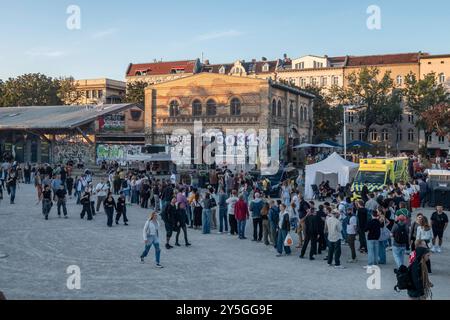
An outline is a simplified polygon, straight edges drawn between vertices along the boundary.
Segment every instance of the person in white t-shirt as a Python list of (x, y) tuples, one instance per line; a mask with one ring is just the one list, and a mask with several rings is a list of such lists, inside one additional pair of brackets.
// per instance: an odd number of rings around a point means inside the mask
[(347, 239), (349, 246), (351, 250), (351, 259), (347, 262), (352, 263), (353, 263), (357, 261), (356, 257), (355, 242), (357, 231), (357, 219), (356, 217), (351, 210), (348, 210), (347, 213), (348, 224), (346, 226)]
[(100, 209), (101, 204), (103, 204), (103, 201), (106, 199), (108, 191), (109, 191), (109, 187), (104, 178), (102, 178), (100, 182), (96, 185), (95, 191), (97, 195), (97, 197), (96, 212), (98, 213)]

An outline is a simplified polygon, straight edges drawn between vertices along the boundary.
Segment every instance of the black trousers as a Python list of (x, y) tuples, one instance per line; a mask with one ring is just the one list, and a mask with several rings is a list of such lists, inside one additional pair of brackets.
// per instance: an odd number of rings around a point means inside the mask
[(89, 203), (87, 204), (83, 204), (83, 206), (82, 211), (80, 215), (81, 219), (84, 219), (85, 214), (87, 214), (87, 220), (92, 220), (91, 204)]
[(58, 200), (57, 203), (57, 208), (58, 216), (62, 215), (61, 214), (61, 208), (62, 206), (64, 216), (68, 216), (67, 215), (66, 200)]
[(303, 257), (307, 249), (309, 243), (311, 240), (311, 244), (309, 257), (311, 258), (315, 257), (314, 256), (317, 252), (317, 236), (313, 236), (306, 234), (305, 237), (300, 256)]
[(117, 211), (115, 220), (117, 224), (117, 222), (119, 222), (121, 216), (123, 216), (123, 220), (125, 224), (126, 223), (128, 222), (126, 211), (126, 207), (125, 210), (121, 211)]
[(237, 234), (238, 233), (237, 228), (237, 222), (234, 215), (228, 215), (229, 219), (230, 229), (230, 234), (233, 235)]
[(105, 207), (105, 212), (107, 216), (107, 226), (112, 227), (113, 220), (114, 208), (111, 208)]
[[(263, 234), (262, 227), (262, 218), (253, 218), (253, 239), (259, 241), (263, 240), (262, 239)], [(258, 230), (258, 226), (259, 228), (259, 233)]]
[(318, 252), (319, 254), (323, 251), (325, 251), (327, 246), (326, 242), (325, 233), (324, 235), (324, 230), (320, 230), (322, 231), (319, 231), (318, 248)]
[(144, 195), (142, 199), (141, 207), (144, 208), (148, 209), (146, 208), (148, 208), (148, 204), (149, 196), (148, 195)]
[(91, 201), (90, 203), (91, 207), (91, 212), (94, 217), (96, 213), (95, 206), (95, 201)]
[(185, 244), (188, 244), (187, 231), (186, 225), (184, 225), (186, 224), (182, 225), (177, 229), (176, 236), (176, 243), (180, 242), (179, 241), (179, 236), (181, 232), (182, 229), (184, 236)]

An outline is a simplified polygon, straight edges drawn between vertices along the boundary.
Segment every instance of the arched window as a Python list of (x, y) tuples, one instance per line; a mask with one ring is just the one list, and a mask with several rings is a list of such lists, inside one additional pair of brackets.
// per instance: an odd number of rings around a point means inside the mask
[(175, 101), (171, 101), (169, 105), (169, 113), (170, 117), (177, 117), (179, 114), (179, 104), (178, 102), (174, 100)]
[(371, 129), (369, 133), (370, 139), (372, 141), (377, 141), (378, 139), (378, 134), (377, 130), (373, 129)]
[(215, 101), (212, 99), (211, 99), (207, 101), (207, 115), (210, 116), (215, 116), (216, 114), (217, 105)]
[(304, 119), (305, 121), (309, 120), (308, 115), (308, 108), (306, 105), (304, 108)]
[(414, 129), (409, 129), (408, 132), (408, 140), (409, 142), (413, 142), (414, 140), (415, 132), (414, 134)]
[(444, 73), (440, 73), (442, 74), (439, 74), (439, 83), (443, 84), (444, 83), (445, 83), (446, 78)]
[(363, 141), (364, 139), (365, 131), (364, 129), (360, 129), (359, 132), (359, 140)]
[(349, 131), (348, 129), (348, 140), (351, 141), (349, 142), (354, 141), (354, 130), (350, 129)]
[(399, 129), (397, 131), (397, 141), (402, 141), (403, 136), (402, 131), (403, 130)]
[(237, 98), (233, 98), (230, 103), (230, 112), (232, 116), (239, 116), (241, 113), (241, 101)]
[(290, 108), (289, 110), (290, 114), (290, 118), (294, 118), (294, 105), (292, 101), (290, 103)]
[(202, 115), (202, 104), (200, 100), (194, 100), (192, 104), (192, 114), (195, 118), (197, 115), (197, 117)]
[(389, 139), (389, 133), (387, 129), (383, 129), (381, 133), (381, 140), (384, 141), (388, 141)]
[(275, 99), (273, 99), (272, 104), (272, 110), (271, 112), (272, 116), (276, 116), (277, 114), (277, 103)]
[(277, 110), (277, 116), (280, 117), (282, 116), (282, 105), (281, 100), (278, 101)]

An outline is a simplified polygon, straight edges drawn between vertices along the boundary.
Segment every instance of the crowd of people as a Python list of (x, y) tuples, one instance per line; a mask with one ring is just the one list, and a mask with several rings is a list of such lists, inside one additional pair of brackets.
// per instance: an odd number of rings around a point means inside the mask
[[(35, 185), (38, 202), (42, 202), (42, 215), (48, 220), (53, 204), (56, 203), (58, 217), (68, 217), (66, 202), (68, 198), (74, 198), (81, 207), (80, 218), (90, 220), (103, 208), (107, 218), (106, 223), (109, 228), (118, 223), (122, 217), (124, 225), (128, 225), (127, 206), (135, 205), (152, 211), (143, 229), (145, 248), (140, 258), (143, 263), (151, 247), (155, 247), (156, 267), (161, 268), (160, 228), (163, 221), (165, 232), (165, 249), (170, 250), (181, 245), (178, 237), (183, 231), (184, 245), (189, 248), (188, 229), (197, 230), (209, 235), (213, 230), (234, 236), (241, 240), (247, 240), (246, 225), (251, 220), (253, 227), (252, 241), (274, 247), (274, 253), (279, 257), (293, 254), (293, 236), (298, 238), (299, 257), (303, 259), (307, 255), (310, 260), (315, 260), (323, 253), (328, 266), (338, 269), (345, 268), (341, 262), (342, 248), (346, 244), (351, 251), (346, 263), (356, 263), (358, 259), (367, 260), (367, 268), (386, 264), (388, 251), (392, 251), (392, 255), (397, 271), (408, 264), (412, 271), (414, 286), (407, 291), (411, 298), (428, 298), (432, 287), (427, 274), (432, 272), (429, 251), (438, 254), (442, 252), (443, 235), (448, 225), (448, 218), (440, 205), (429, 219), (418, 210), (426, 205), (427, 198), (426, 181), (422, 178), (389, 185), (379, 192), (368, 192), (367, 188), (363, 188), (360, 199), (353, 197), (348, 186), (332, 189), (326, 181), (321, 186), (321, 198), (314, 201), (308, 201), (303, 197), (301, 179), (283, 182), (279, 198), (270, 198), (266, 178), (258, 179), (244, 171), (234, 172), (226, 168), (211, 171), (209, 185), (205, 188), (201, 188), (190, 181), (181, 180), (173, 173), (169, 179), (158, 179), (144, 169), (126, 169), (116, 166), (105, 168), (107, 172), (94, 184), (93, 173), (89, 170), (74, 178), (72, 165), (24, 165), (23, 175), (19, 174), (18, 163), (4, 162), (0, 171), (1, 191), (5, 188), (10, 196), (10, 203), (14, 204), (17, 185), (21, 182)], [(170, 243), (175, 233), (175, 242)], [(426, 269), (425, 273), (422, 267), (422, 261)], [(410, 254), (409, 261), (404, 260)]]

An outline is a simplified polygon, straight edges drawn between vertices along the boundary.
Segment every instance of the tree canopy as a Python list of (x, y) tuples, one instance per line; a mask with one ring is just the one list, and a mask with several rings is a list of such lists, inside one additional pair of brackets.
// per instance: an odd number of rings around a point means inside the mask
[(125, 102), (131, 103), (135, 103), (139, 104), (144, 105), (145, 101), (145, 89), (148, 85), (148, 83), (143, 81), (135, 81), (137, 82), (128, 83), (126, 93)]

